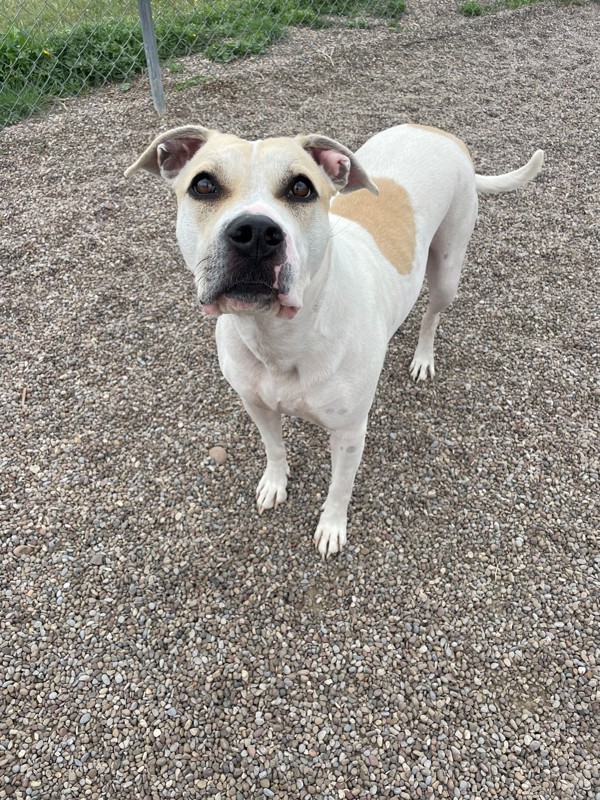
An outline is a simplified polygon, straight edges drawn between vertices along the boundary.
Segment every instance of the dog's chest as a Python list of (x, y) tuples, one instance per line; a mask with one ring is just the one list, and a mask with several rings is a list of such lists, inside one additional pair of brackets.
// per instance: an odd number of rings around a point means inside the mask
[[(347, 398), (332, 396), (326, 386), (309, 384), (303, 379), (301, 368), (296, 367), (286, 373), (277, 373), (265, 368), (258, 370), (252, 385), (249, 389), (255, 400), (256, 404), (273, 411), (287, 415), (299, 417), (314, 424), (327, 428), (347, 414)], [(242, 396), (249, 396), (241, 392)]]
[(282, 336), (257, 337), (248, 333), (242, 338), (238, 334), (231, 320), (223, 317), (217, 326), (217, 342), (221, 369), (229, 384), (245, 401), (264, 409), (292, 416), (296, 416), (330, 430), (348, 424), (358, 406), (355, 389), (336, 365), (331, 346), (325, 348), (322, 343), (313, 341), (310, 333), (296, 341), (284, 341)]
[(264, 409), (292, 416), (296, 416), (325, 428), (330, 429), (336, 428), (351, 415), (350, 407), (351, 401), (337, 381), (314, 381), (315, 374), (308, 375), (301, 365), (292, 366), (284, 371), (271, 369), (254, 359), (240, 361), (222, 353), (221, 366), (225, 377), (232, 387), (245, 401)]

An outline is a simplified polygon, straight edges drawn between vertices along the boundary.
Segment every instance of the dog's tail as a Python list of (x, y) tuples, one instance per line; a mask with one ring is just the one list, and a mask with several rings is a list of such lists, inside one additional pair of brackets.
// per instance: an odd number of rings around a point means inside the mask
[(527, 164), (516, 170), (504, 174), (493, 176), (485, 176), (476, 174), (476, 188), (478, 193), (485, 194), (498, 194), (513, 191), (525, 185), (535, 178), (541, 170), (544, 162), (544, 150), (537, 150)]

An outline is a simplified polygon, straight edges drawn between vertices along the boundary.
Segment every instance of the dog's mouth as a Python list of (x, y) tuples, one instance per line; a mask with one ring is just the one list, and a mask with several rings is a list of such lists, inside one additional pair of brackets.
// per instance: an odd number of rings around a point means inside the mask
[(264, 307), (277, 298), (277, 292), (273, 287), (263, 282), (238, 282), (222, 292), (222, 296), (234, 300), (236, 300), (251, 304), (258, 304)]
[(263, 282), (238, 282), (225, 289), (216, 297), (209, 301), (201, 301), (202, 309), (207, 315), (216, 316), (225, 313), (242, 313), (251, 314), (269, 312), (280, 318), (289, 320), (293, 319), (299, 310), (299, 306), (292, 305), (288, 296), (279, 292), (276, 288)]

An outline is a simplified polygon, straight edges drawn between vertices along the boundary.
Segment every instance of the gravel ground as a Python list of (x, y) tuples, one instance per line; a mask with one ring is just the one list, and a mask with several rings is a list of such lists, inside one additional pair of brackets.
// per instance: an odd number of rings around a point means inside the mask
[[(143, 80), (128, 95), (110, 88), (2, 132), (1, 143), (1, 479), (0, 798), (368, 798), (600, 798), (597, 458), (597, 255), (600, 238), (598, 40), (600, 4), (543, 5), (468, 21), (454, 12), (454, 2), (413, 2), (401, 30), (295, 31), (266, 56), (222, 67), (192, 57), (185, 72), (168, 78), (169, 114), (157, 121)], [(285, 423), (293, 474), (288, 504), (259, 518), (252, 497), (264, 463), (258, 436), (218, 371), (211, 321), (202, 317), (174, 240), (174, 202), (165, 187), (145, 176), (126, 182), (121, 173), (160, 128), (195, 121), (248, 136), (321, 131), (355, 147), (377, 129), (406, 120), (442, 126), (467, 140), (480, 172), (501, 172), (523, 164), (537, 146), (547, 150), (547, 166), (538, 180), (518, 194), (483, 200), (459, 296), (439, 332), (435, 383), (416, 387), (406, 377), (420, 318), (414, 313), (393, 341), (372, 412), (368, 440), (351, 507), (348, 547), (340, 557), (321, 564), (311, 538), (329, 474), (326, 434), (294, 419)], [(205, 74), (207, 83), (178, 93), (172, 83)], [(226, 448), (227, 461), (219, 467), (207, 452), (216, 445)]]

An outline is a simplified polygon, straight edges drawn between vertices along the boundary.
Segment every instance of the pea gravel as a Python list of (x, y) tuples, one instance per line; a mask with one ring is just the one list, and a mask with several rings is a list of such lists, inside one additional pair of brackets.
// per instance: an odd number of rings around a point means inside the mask
[[(166, 78), (170, 113), (157, 120), (143, 79), (126, 95), (110, 87), (1, 133), (1, 469), (0, 798), (237, 798), (426, 798), (600, 800), (598, 555), (598, 397), (599, 95), (598, 40), (600, 4), (549, 4), (468, 20), (449, 2), (411, 2), (400, 29), (294, 31), (265, 56), (219, 67), (194, 56), (183, 72)], [(174, 203), (165, 187), (145, 176), (126, 182), (121, 173), (159, 129), (194, 121), (251, 137), (321, 130), (354, 148), (377, 129), (408, 120), (442, 126), (467, 140), (481, 172), (500, 172), (520, 166), (538, 146), (548, 153), (544, 174), (521, 193), (483, 200), (457, 301), (439, 331), (436, 382), (415, 387), (406, 376), (420, 321), (415, 313), (392, 342), (377, 396), (352, 506), (348, 550), (323, 564), (312, 548), (312, 533), (329, 479), (326, 434), (294, 419), (285, 423), (293, 470), (289, 502), (275, 513), (257, 516), (252, 497), (264, 460), (256, 432), (218, 372), (211, 321), (202, 318), (174, 240)], [(174, 83), (201, 75), (204, 84), (177, 92)]]

